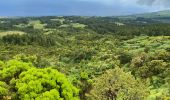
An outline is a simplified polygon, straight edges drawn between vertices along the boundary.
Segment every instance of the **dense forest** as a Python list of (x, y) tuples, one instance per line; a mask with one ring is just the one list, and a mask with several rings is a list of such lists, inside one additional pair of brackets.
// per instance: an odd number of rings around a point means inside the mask
[(138, 17), (133, 19), (114, 17), (93, 17), (71, 16), (61, 16), (59, 17), (51, 16), (45, 17), (30, 17), (0, 18), (0, 100), (170, 100), (170, 24), (157, 21), (150, 18), (146, 18)]

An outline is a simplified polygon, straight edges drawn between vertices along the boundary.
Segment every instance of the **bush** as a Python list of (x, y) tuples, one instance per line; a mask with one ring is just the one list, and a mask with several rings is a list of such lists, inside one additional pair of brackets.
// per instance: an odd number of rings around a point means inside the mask
[(6, 83), (1, 81), (0, 82), (0, 99), (2, 99), (4, 95), (5, 97), (8, 93), (8, 87)]
[(139, 76), (143, 78), (148, 78), (156, 75), (156, 76), (163, 73), (163, 72), (167, 70), (166, 69), (170, 68), (168, 67), (168, 63), (163, 60), (156, 60), (159, 59), (155, 57), (157, 56), (153, 56), (153, 58), (151, 55), (144, 53), (141, 54), (137, 56), (132, 59), (131, 64), (130, 66), (133, 73), (134, 74), (137, 76)]
[(13, 78), (18, 78), (21, 73), (25, 71), (26, 71), (32, 67), (34, 66), (30, 63), (27, 63), (15, 60), (11, 60), (7, 62), (3, 65), (5, 66), (2, 66), (2, 70), (0, 70), (0, 80), (2, 80), (6, 82), (8, 82)]
[(129, 73), (124, 72), (121, 68), (115, 68), (114, 70), (110, 70), (108, 71), (96, 80), (94, 84), (93, 88), (88, 96), (90, 100), (124, 100), (144, 100), (148, 95), (149, 94), (148, 91), (147, 85), (146, 85), (141, 81), (137, 80)]
[(66, 76), (63, 74), (54, 69), (50, 68), (39, 69), (33, 66), (32, 63), (24, 62), (16, 60), (11, 60), (5, 63), (1, 61), (0, 62), (0, 99), (8, 98), (12, 98), (12, 100), (33, 100), (31, 99), (40, 100), (79, 100), (79, 90), (73, 86), (69, 80), (67, 80)]
[(32, 99), (41, 100), (48, 100), (46, 99), (55, 100), (77, 100), (78, 98), (78, 89), (75, 88), (67, 79), (64, 75), (55, 70), (50, 68), (40, 69), (39, 69), (34, 68), (30, 69), (26, 72), (21, 73), (18, 80), (16, 80), (16, 90), (18, 91), (19, 99), (24, 100)]
[(130, 62), (132, 60), (132, 56), (126, 52), (121, 52), (119, 56), (120, 62), (121, 64), (125, 64)]

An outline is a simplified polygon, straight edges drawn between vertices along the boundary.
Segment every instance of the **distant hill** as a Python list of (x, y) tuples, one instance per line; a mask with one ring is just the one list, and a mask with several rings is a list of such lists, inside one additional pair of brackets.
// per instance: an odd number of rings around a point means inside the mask
[(153, 12), (149, 13), (137, 14), (124, 16), (120, 16), (119, 18), (124, 19), (130, 19), (137, 20), (137, 21), (142, 19), (143, 20), (151, 20), (157, 22), (170, 23), (170, 10), (165, 10), (163, 11)]
[(170, 10), (163, 10), (165, 11), (161, 11), (149, 13), (138, 14), (128, 16), (130, 17), (137, 17), (150, 18), (165, 18), (169, 17), (170, 19)]

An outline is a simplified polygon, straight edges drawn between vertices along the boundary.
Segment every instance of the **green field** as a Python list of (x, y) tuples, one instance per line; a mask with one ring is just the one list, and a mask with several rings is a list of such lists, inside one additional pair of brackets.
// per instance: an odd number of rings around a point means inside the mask
[(27, 24), (34, 27), (34, 29), (43, 29), (45, 25), (46, 24), (40, 24), (42, 23), (38, 20), (33, 20), (29, 21), (29, 24)]
[(3, 31), (5, 32), (0, 32), (0, 37), (4, 37), (3, 36), (15, 34), (20, 35), (27, 34), (25, 32), (19, 31)]

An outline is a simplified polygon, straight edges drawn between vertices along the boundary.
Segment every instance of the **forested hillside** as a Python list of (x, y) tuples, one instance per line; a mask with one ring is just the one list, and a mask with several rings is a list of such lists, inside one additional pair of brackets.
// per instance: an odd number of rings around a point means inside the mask
[(70, 16), (62, 16), (58, 17), (51, 16), (47, 17), (36, 17), (0, 18), (0, 100), (169, 100), (170, 98), (170, 24), (157, 21), (147, 18), (143, 18), (139, 17), (134, 19), (130, 19), (113, 17), (92, 17)]

